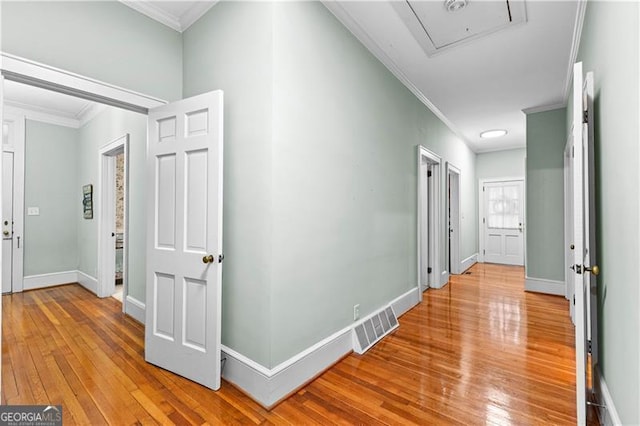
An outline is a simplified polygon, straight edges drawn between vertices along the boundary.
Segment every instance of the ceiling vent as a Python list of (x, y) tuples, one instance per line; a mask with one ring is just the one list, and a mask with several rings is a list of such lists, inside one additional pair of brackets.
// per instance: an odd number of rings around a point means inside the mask
[(526, 23), (526, 10), (524, 0), (491, 1), (469, 0), (445, 0), (444, 4), (439, 2), (412, 0), (392, 2), (391, 3), (409, 30), (428, 56), (432, 56), (444, 50), (507, 28), (516, 25)]
[(353, 330), (353, 345), (355, 353), (362, 354), (365, 352), (392, 331), (399, 327), (397, 318), (391, 306), (390, 305), (375, 313), (355, 326)]

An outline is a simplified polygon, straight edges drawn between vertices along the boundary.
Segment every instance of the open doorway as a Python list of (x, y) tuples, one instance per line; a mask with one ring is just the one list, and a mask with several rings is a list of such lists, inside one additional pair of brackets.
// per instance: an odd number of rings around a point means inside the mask
[(421, 293), (429, 288), (440, 288), (447, 280), (442, 281), (439, 256), (440, 250), (439, 218), (440, 206), (440, 167), (441, 161), (439, 157), (420, 145), (419, 149), (418, 180), (418, 274)]
[(127, 279), (128, 275), (127, 249), (128, 235), (128, 194), (129, 164), (128, 160), (129, 144), (129, 135), (128, 133), (103, 147), (99, 153), (100, 174), (99, 179), (99, 186), (102, 190), (99, 206), (99, 238), (98, 296), (112, 296), (122, 303), (128, 293)]
[(447, 173), (447, 209), (448, 231), (448, 269), (451, 274), (458, 274), (463, 272), (460, 261), (460, 171), (458, 168), (449, 163), (446, 164)]

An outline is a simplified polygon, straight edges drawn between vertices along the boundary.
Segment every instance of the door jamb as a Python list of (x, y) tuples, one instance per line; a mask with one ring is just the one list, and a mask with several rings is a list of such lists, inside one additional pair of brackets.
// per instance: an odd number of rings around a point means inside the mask
[[(25, 220), (24, 213), (25, 151), (25, 136), (26, 118), (23, 114), (19, 114), (11, 111), (5, 107), (3, 114), (2, 123), (6, 119), (13, 121), (16, 125), (16, 136), (13, 147), (10, 151), (14, 153), (13, 180), (14, 191), (13, 214), (14, 221), (13, 230), (13, 234), (14, 238), (12, 242), (13, 246), (12, 275), (12, 293), (22, 292), (24, 283), (24, 226)], [(18, 249), (16, 235), (22, 241)]]
[(520, 176), (521, 177), (511, 177), (493, 178), (479, 179), (478, 195), (478, 213), (479, 246), (478, 261), (480, 263), (484, 263), (484, 230), (485, 226), (484, 222), (485, 213), (483, 189), (484, 185), (488, 183), (511, 181), (523, 181), (523, 220), (525, 221), (523, 225), (523, 254), (525, 263), (526, 265), (526, 235), (527, 231), (526, 214), (526, 182), (524, 177)]
[[(442, 273), (440, 263), (440, 227), (441, 195), (440, 172), (441, 158), (420, 144), (418, 147), (418, 174), (417, 197), (418, 202), (417, 227), (417, 269), (419, 296), (422, 301), (422, 285), (423, 281), (422, 272), (422, 254), (424, 250), (421, 248), (422, 226), (422, 222), (425, 206), (428, 210), (429, 220), (429, 232), (430, 238), (428, 250), (432, 265), (432, 272), (431, 276), (428, 280), (429, 287), (439, 288), (443, 285), (441, 277)], [(432, 165), (432, 181), (425, 183), (427, 172), (427, 164)], [(423, 190), (425, 184), (429, 185), (429, 200), (423, 200)]]
[[(446, 166), (447, 187), (446, 185), (447, 196), (445, 196), (446, 202), (446, 211), (447, 233), (450, 226), (453, 231), (454, 238), (446, 238), (447, 243), (445, 244), (449, 249), (450, 257), (449, 262), (451, 266), (450, 274), (459, 274), (463, 272), (460, 257), (460, 244), (461, 216), (460, 205), (461, 193), (460, 188), (461, 174), (461, 170), (447, 161)], [(452, 191), (453, 203), (448, 195), (449, 188), (454, 188)], [(451, 221), (450, 212), (453, 206), (455, 217)], [(456, 183), (452, 187), (452, 181)], [(450, 237), (451, 233), (445, 235)], [(456, 178), (452, 178), (454, 174)], [(451, 243), (451, 247), (447, 246)]]
[(129, 134), (125, 134), (101, 148), (98, 153), (99, 169), (99, 185), (95, 189), (99, 196), (100, 203), (96, 206), (98, 215), (98, 264), (97, 277), (98, 281), (97, 290), (99, 297), (108, 297), (112, 295), (115, 289), (115, 239), (107, 234), (115, 233), (115, 199), (116, 195), (115, 180), (115, 156), (120, 153), (124, 153), (124, 217), (123, 264), (123, 312), (128, 291), (128, 245), (129, 229), (128, 225), (129, 165)]

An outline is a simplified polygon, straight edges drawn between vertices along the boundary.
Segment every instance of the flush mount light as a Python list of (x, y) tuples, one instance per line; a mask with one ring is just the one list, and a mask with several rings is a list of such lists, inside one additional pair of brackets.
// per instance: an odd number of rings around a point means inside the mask
[(468, 5), (468, 0), (445, 0), (444, 5), (447, 11), (452, 12), (454, 12), (462, 9)]
[(503, 129), (497, 129), (493, 130), (490, 130), (480, 133), (480, 137), (483, 138), (494, 138), (501, 137), (507, 134), (507, 131)]

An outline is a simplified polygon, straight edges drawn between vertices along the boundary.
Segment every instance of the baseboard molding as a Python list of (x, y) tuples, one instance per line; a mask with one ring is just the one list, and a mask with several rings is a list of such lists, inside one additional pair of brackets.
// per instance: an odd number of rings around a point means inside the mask
[(76, 281), (88, 290), (97, 295), (97, 290), (98, 284), (97, 279), (81, 271), (77, 271), (77, 279)]
[[(230, 348), (222, 346), (222, 356), (225, 360), (222, 375), (224, 379), (236, 386), (265, 408), (270, 409), (318, 376), (353, 350), (352, 331), (353, 325), (350, 325), (317, 343), (284, 362), (271, 369), (265, 367)], [(419, 288), (415, 287), (390, 302), (398, 318), (420, 302)]]
[(65, 284), (74, 283), (78, 281), (78, 273), (75, 271), (66, 271), (53, 273), (24, 276), (23, 281), (23, 290), (30, 290), (55, 286)]
[(525, 291), (535, 292), (562, 296), (566, 295), (565, 283), (563, 281), (559, 281), (543, 279), (539, 278), (525, 277)]
[(600, 420), (600, 424), (606, 426), (621, 425), (622, 423), (618, 414), (613, 400), (606, 383), (598, 368), (596, 366), (594, 377), (594, 386), (596, 390), (596, 395), (598, 395), (598, 403), (605, 406), (607, 408), (598, 408), (598, 415)]
[(146, 305), (138, 300), (129, 295), (127, 295), (125, 299), (125, 313), (144, 325), (145, 323), (145, 311)]
[(476, 253), (461, 261), (460, 268), (460, 273), (464, 273), (466, 271), (475, 264), (477, 263), (478, 259), (478, 253)]

